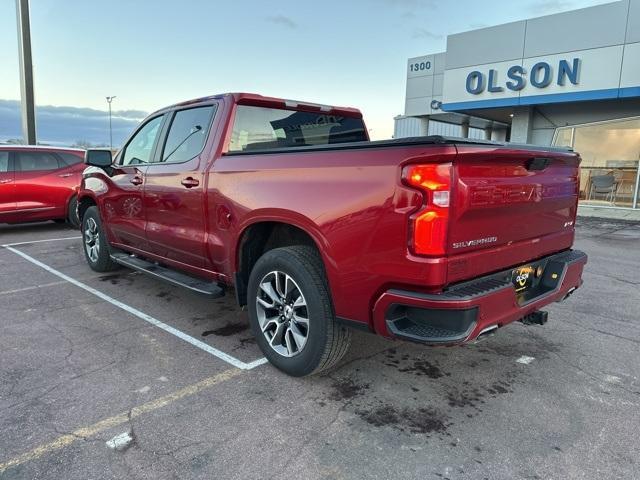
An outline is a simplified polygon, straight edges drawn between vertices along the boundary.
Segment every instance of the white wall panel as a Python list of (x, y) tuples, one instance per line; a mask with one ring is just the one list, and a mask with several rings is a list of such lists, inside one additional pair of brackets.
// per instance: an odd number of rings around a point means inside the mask
[(526, 21), (520, 21), (498, 26), (451, 35), (447, 37), (446, 69), (453, 69), (475, 65), (479, 65), (521, 58), (524, 44), (525, 27)]
[(416, 116), (429, 114), (431, 110), (430, 108), (431, 96), (427, 97), (407, 98), (405, 102), (405, 116)]
[(432, 92), (434, 97), (437, 96), (442, 96), (443, 94), (444, 76), (444, 74), (437, 74), (439, 75), (434, 75), (433, 80), (433, 87)]
[[(605, 89), (618, 89), (619, 83), (623, 45), (563, 54), (550, 55), (525, 59), (523, 65), (528, 73), (537, 62), (546, 62), (550, 64), (552, 69), (552, 84), (543, 89), (532, 87), (529, 77), (526, 89), (521, 91), (521, 97), (533, 95), (580, 92)], [(578, 85), (574, 85), (567, 81), (564, 86), (557, 85), (558, 67), (560, 61), (565, 59), (569, 61), (576, 57), (581, 59), (581, 65)]]
[(419, 97), (428, 96), (432, 95), (433, 82), (434, 76), (422, 76), (420, 77), (407, 78), (407, 98), (414, 98)]
[(620, 85), (621, 88), (636, 87), (640, 87), (640, 42), (638, 43), (630, 44), (625, 46), (624, 56)]
[(623, 44), (624, 40), (627, 17), (627, 0), (526, 20), (527, 21), (524, 57), (533, 57), (552, 54), (559, 52), (565, 52)]
[(640, 42), (640, 0), (630, 0), (629, 9), (629, 17), (627, 29), (626, 43), (633, 43)]
[(434, 55), (434, 75), (443, 74), (445, 70), (446, 64), (446, 54), (447, 53), (444, 52)]

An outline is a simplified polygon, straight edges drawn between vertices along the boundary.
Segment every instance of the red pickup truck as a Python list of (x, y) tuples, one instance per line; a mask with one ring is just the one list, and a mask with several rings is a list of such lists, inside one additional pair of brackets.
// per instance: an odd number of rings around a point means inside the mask
[(216, 298), (233, 286), (238, 304), (248, 307), (250, 323), (262, 351), (274, 365), (290, 375), (308, 375), (334, 366), (349, 348), (352, 327), (428, 345), (453, 345), (472, 341), (514, 321), (545, 323), (544, 305), (567, 298), (580, 284), (587, 255), (571, 248), (574, 240), (580, 157), (569, 150), (434, 137), (370, 141), (360, 111), (246, 94), (227, 94), (193, 100), (160, 110), (145, 120), (112, 161), (110, 151), (88, 150), (78, 204), (86, 259), (93, 270), (104, 272), (123, 265)]

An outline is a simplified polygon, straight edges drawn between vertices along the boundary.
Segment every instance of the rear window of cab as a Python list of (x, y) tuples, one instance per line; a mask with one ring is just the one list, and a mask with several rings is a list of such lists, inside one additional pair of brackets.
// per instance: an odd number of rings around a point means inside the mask
[(229, 145), (229, 152), (241, 152), (293, 147), (318, 146), (339, 143), (366, 141), (367, 137), (364, 123), (361, 118), (350, 117), (322, 112), (311, 112), (238, 105), (236, 110), (233, 128)]

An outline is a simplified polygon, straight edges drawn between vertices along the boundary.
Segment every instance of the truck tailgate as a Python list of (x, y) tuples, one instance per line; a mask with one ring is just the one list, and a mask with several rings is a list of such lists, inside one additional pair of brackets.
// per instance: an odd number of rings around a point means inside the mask
[(449, 264), (448, 283), (499, 270), (568, 248), (573, 242), (579, 185), (579, 156), (573, 152), (524, 150), (505, 148), (459, 146), (454, 169), (448, 245)]

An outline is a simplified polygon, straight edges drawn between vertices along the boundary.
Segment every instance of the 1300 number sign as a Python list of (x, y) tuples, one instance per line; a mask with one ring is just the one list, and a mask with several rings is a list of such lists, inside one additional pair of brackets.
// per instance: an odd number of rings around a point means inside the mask
[(411, 72), (415, 72), (429, 70), (431, 69), (431, 63), (430, 61), (426, 61), (424, 62), (414, 63), (410, 64), (410, 70)]

